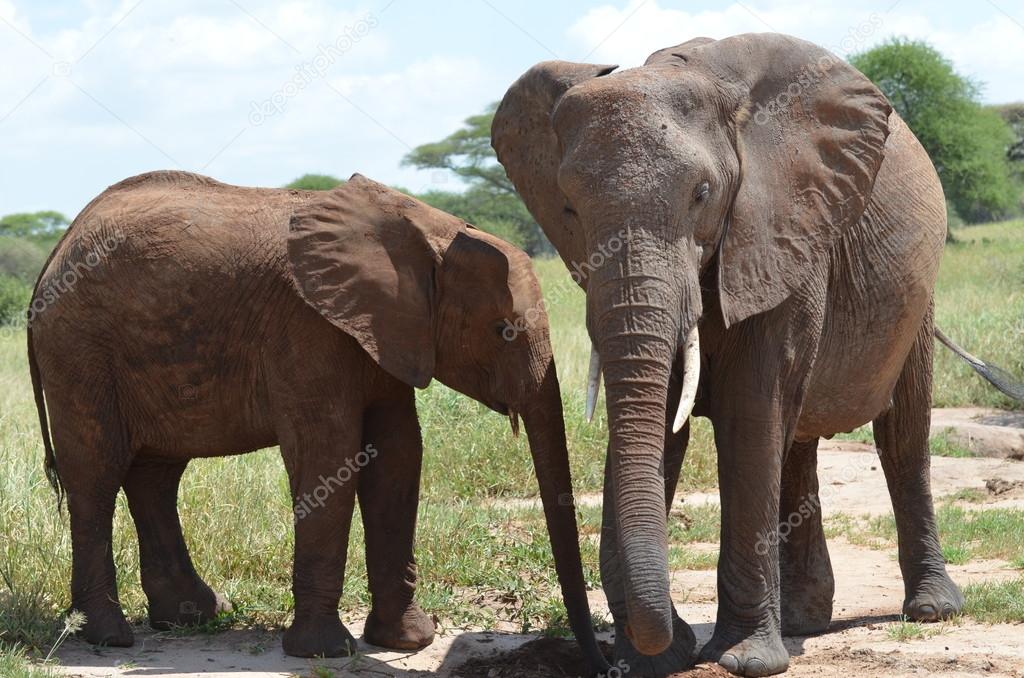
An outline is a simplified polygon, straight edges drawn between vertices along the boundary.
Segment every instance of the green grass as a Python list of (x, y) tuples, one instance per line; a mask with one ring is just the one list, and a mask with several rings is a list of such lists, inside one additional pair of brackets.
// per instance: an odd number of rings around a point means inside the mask
[(891, 623), (886, 629), (886, 633), (889, 639), (899, 642), (907, 642), (912, 640), (923, 639), (935, 635), (938, 631), (930, 626), (917, 622), (913, 622), (905, 618), (899, 621)]
[[(564, 630), (564, 620), (540, 510), (502, 508), (491, 500), (504, 497), (534, 497), (537, 490), (524, 435), (513, 439), (506, 419), (436, 383), (417, 395), (426, 449), (417, 548), (420, 570), (419, 601), (447, 627), (511, 625), (521, 630)], [(23, 652), (45, 655), (60, 633), (69, 599), (70, 543), (66, 511), (59, 515), (42, 471), (42, 452), (26, 362), (24, 329), (0, 327), (0, 528), (0, 644), (0, 675), (33, 678), (49, 675), (47, 667), (27, 667)], [(236, 613), (201, 630), (213, 633), (229, 624), (274, 626), (288, 622), (293, 606), (290, 590), (292, 531), (287, 479), (276, 449), (238, 457), (192, 461), (184, 478), (179, 503), (184, 531), (200, 574), (237, 605)], [(1024, 223), (971, 227), (958, 233), (961, 243), (947, 248), (941, 274), (937, 311), (940, 325), (968, 350), (1024, 376)], [(584, 300), (557, 259), (537, 262), (552, 321), (552, 335), (562, 388), (576, 491), (597, 492), (602, 484), (607, 427), (602, 402), (592, 425), (583, 420), (589, 342), (583, 328)], [(1021, 515), (961, 516), (963, 533), (952, 522), (953, 514), (939, 513), (950, 557), (1022, 558)], [(673, 567), (712, 568), (716, 554), (687, 545), (718, 542), (718, 507), (687, 506), (671, 520), (670, 542)], [(137, 542), (123, 496), (116, 511), (113, 546), (121, 599), (131, 622), (143, 624), (146, 608), (139, 580)], [(941, 405), (1011, 405), (945, 350), (937, 349), (935, 399)], [(715, 488), (716, 460), (710, 427), (705, 420), (695, 420), (679, 492)], [(348, 619), (365, 615), (367, 598), (361, 526), (354, 522), (342, 613)], [(587, 581), (598, 586), (597, 554), (600, 508), (579, 505)], [(860, 430), (853, 437), (871, 440)]]
[(958, 626), (962, 621), (962, 616), (957, 616), (945, 621), (936, 624), (915, 622), (911, 621), (906, 617), (901, 616), (899, 620), (888, 625), (886, 629), (887, 637), (891, 640), (902, 642), (931, 638), (943, 634), (952, 626)]
[[(940, 434), (929, 439), (929, 449), (931, 455), (938, 456), (964, 458), (977, 456), (971, 451), (961, 447), (952, 440), (950, 428)], [(840, 433), (834, 436), (835, 439), (870, 444), (874, 445), (873, 427), (869, 424), (845, 433)]]
[(982, 583), (969, 585), (964, 588), (965, 603), (964, 614), (985, 623), (1017, 623), (1024, 622), (1024, 577), (1009, 581), (996, 583)]
[(709, 552), (698, 551), (674, 544), (670, 544), (668, 556), (669, 560), (669, 568), (672, 570), (701, 570), (716, 569), (718, 562), (718, 551)]
[[(956, 231), (957, 243), (947, 245), (941, 264), (936, 296), (936, 322), (950, 338), (976, 356), (1010, 371), (1020, 379), (1024, 379), (1024, 280), (1024, 219), (962, 228)], [(934, 404), (940, 407), (974, 405), (998, 407), (1009, 409), (1020, 406), (992, 388), (942, 345), (936, 345), (933, 396)]]
[(930, 454), (934, 456), (961, 458), (968, 458), (977, 456), (975, 453), (958, 445), (952, 438), (952, 429), (947, 429), (940, 435), (929, 438), (929, 444)]
[(11, 648), (5, 649), (0, 644), (0, 675), (4, 678), (57, 678), (64, 675), (50, 666), (32, 661), (22, 648)]
[[(1009, 561), (1016, 566), (1024, 563), (1024, 510), (999, 508), (982, 510), (966, 509), (951, 502), (946, 502), (937, 508), (936, 517), (944, 556), (949, 563), (962, 564), (975, 559), (1000, 559)], [(850, 519), (838, 520), (834, 516), (829, 522), (829, 529), (836, 533), (845, 535), (851, 543), (880, 548), (891, 548), (898, 542), (894, 517), (890, 514), (885, 516), (876, 516), (860, 521)]]
[(943, 498), (943, 503), (954, 503), (958, 502), (975, 503), (982, 503), (987, 499), (988, 495), (984, 492), (976, 488), (964, 488), (951, 495), (949, 495)]
[(871, 424), (867, 424), (849, 432), (836, 434), (834, 438), (838, 440), (844, 440), (870, 444), (874, 444), (874, 438)]

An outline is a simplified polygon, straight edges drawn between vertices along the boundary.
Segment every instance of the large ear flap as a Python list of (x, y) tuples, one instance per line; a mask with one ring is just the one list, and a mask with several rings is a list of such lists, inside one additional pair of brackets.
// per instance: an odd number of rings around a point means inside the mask
[(415, 387), (425, 387), (433, 376), (435, 360), (435, 272), (445, 249), (465, 223), (405, 195), (356, 174), (343, 186), (314, 196), (292, 215), (288, 240), (288, 258), (290, 269), (302, 298), (330, 322), (352, 336), (382, 368), (400, 380)]
[(579, 228), (573, 216), (566, 211), (566, 199), (558, 186), (557, 176), (562, 154), (551, 121), (551, 115), (560, 98), (574, 85), (612, 72), (617, 66), (552, 61), (534, 65), (509, 88), (497, 110), (491, 128), (492, 145), (500, 161), (532, 215), (537, 221), (569, 268), (585, 259), (582, 234), (576, 232)]
[(803, 285), (842, 234), (859, 220), (872, 193), (875, 178), (882, 162), (891, 106), (881, 92), (863, 75), (834, 54), (807, 42), (781, 34), (745, 34), (718, 41), (702, 41), (656, 53), (660, 61), (673, 57), (682, 59), (688, 68), (702, 68), (736, 96), (736, 109), (733, 121), (736, 147), (740, 165), (740, 182), (719, 252), (719, 278), (721, 305), (726, 326), (774, 307)]

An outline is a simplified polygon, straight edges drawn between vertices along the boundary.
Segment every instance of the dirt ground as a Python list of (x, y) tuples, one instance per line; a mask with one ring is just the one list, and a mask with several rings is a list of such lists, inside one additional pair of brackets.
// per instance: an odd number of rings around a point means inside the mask
[[(240, 630), (213, 635), (176, 638), (138, 628), (133, 649), (97, 649), (74, 639), (63, 646), (59, 655), (65, 674), (78, 677), (137, 676), (172, 678), (235, 678), (241, 675), (264, 677), (333, 675), (316, 672), (321, 666), (339, 675), (393, 675), (432, 674), (473, 678), (572, 676), (579, 660), (573, 642), (502, 633), (457, 631), (441, 634), (430, 647), (416, 653), (389, 652), (360, 643), (360, 655), (346, 660), (305, 660), (284, 656), (278, 633)], [(898, 619), (904, 590), (894, 552), (855, 546), (840, 537), (829, 542), (836, 582), (833, 622), (828, 632), (814, 637), (784, 639), (792, 657), (788, 676), (1024, 676), (1024, 624), (983, 625), (969, 620), (929, 626), (926, 638), (907, 641), (891, 640), (886, 629)], [(1024, 506), (1024, 462), (1020, 461), (1024, 421), (995, 412), (958, 410), (952, 413), (937, 411), (933, 430), (955, 435), (964, 447), (984, 447), (985, 458), (932, 458), (933, 492), (938, 499), (972, 487), (989, 496), (983, 508)], [(830, 441), (821, 446), (819, 466), (824, 516), (842, 513), (855, 516), (888, 514), (890, 506), (883, 474), (871, 445)], [(679, 614), (693, 626), (699, 644), (711, 637), (716, 608), (715, 571), (675, 571), (672, 576), (673, 595)], [(981, 581), (999, 581), (1021, 576), (1003, 561), (973, 561), (949, 570), (960, 586)], [(718, 501), (717, 494), (694, 494), (677, 498), (684, 505)], [(702, 665), (683, 675), (704, 676), (728, 675), (714, 667)], [(602, 593), (594, 590), (590, 601), (595, 611), (607, 611)], [(345, 620), (353, 634), (360, 636), (362, 620)], [(581, 501), (598, 502), (600, 497), (587, 495)]]

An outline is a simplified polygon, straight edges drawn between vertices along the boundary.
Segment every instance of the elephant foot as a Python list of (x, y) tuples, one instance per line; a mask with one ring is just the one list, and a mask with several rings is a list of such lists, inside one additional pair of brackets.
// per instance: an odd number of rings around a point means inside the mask
[(374, 646), (400, 650), (419, 650), (431, 644), (434, 638), (435, 628), (433, 621), (417, 604), (411, 603), (401, 615), (388, 619), (375, 608), (371, 610), (364, 629), (364, 640)]
[(782, 635), (787, 636), (806, 636), (824, 632), (830, 624), (833, 610), (834, 582), (830, 576), (825, 578), (804, 573), (792, 574), (783, 573), (781, 588), (781, 605)]
[(356, 640), (340, 621), (336, 612), (332, 616), (314, 617), (310, 615), (298, 617), (286, 631), (283, 638), (283, 648), (285, 653), (291, 656), (309, 658), (317, 657), (324, 658), (350, 656), (355, 652), (357, 645)]
[(622, 674), (628, 673), (631, 678), (641, 676), (645, 678), (657, 678), (689, 669), (694, 665), (696, 641), (695, 636), (690, 626), (677, 615), (673, 609), (673, 637), (671, 645), (662, 653), (652, 656), (641, 654), (628, 639), (624, 630), (624, 624), (616, 623), (614, 650), (614, 668), (618, 668)]
[(78, 634), (91, 644), (112, 647), (131, 647), (134, 643), (134, 634), (119, 605), (111, 601), (104, 601), (98, 604), (73, 604), (72, 609), (81, 612), (85, 617), (85, 622)]
[(766, 676), (786, 672), (789, 664), (789, 654), (782, 642), (782, 638), (778, 630), (764, 631), (753, 631), (730, 628), (718, 622), (713, 636), (700, 652), (700, 661), (716, 662), (731, 674), (743, 676)]
[(149, 615), (150, 625), (156, 630), (167, 630), (175, 627), (200, 625), (215, 619), (219, 614), (232, 611), (232, 606), (225, 597), (214, 591), (201, 580), (181, 584), (163, 586), (149, 596)]
[(934, 622), (948, 619), (961, 613), (964, 603), (964, 598), (960, 589), (949, 577), (944, 568), (940, 572), (922, 577), (912, 586), (908, 587), (909, 593), (903, 605), (903, 614), (911, 620), (919, 622)]

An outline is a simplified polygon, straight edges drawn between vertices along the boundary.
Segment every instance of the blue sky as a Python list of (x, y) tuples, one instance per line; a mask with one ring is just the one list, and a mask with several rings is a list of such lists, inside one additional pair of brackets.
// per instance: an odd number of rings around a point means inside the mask
[(233, 184), (277, 186), (309, 171), (346, 176), (356, 172), (413, 190), (458, 187), (447, 174), (399, 167), (402, 156), (413, 146), (445, 136), (465, 118), (501, 96), (514, 79), (536, 61), (557, 58), (634, 66), (652, 51), (702, 34), (718, 38), (741, 32), (776, 30), (817, 42), (842, 55), (866, 49), (896, 34), (927, 40), (952, 59), (958, 71), (986, 82), (985, 101), (1024, 100), (1024, 2), (1018, 0), (945, 3), (911, 0), (749, 0), (719, 3), (660, 0), (553, 1), (457, 0), (452, 2), (285, 0), (109, 0), (54, 1), (0, 0), (0, 61), (6, 65), (0, 88), (0, 213), (56, 208), (72, 216), (108, 185), (128, 176), (153, 169), (176, 168), (200, 172)]

